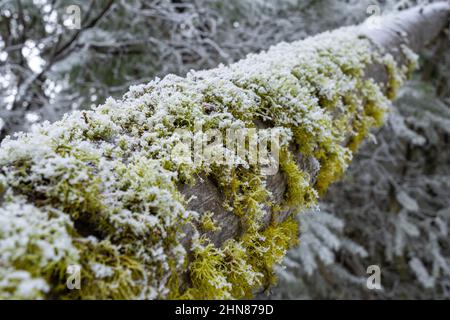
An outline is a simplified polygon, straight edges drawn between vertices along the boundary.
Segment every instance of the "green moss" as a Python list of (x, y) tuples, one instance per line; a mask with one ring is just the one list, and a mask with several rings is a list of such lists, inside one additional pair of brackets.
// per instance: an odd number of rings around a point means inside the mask
[(285, 202), (289, 207), (304, 208), (310, 207), (311, 205), (316, 203), (317, 199), (317, 192), (311, 187), (310, 178), (308, 174), (299, 168), (292, 155), (288, 150), (285, 149), (281, 151), (280, 158), (280, 166), (286, 179), (287, 186), (285, 196)]
[(179, 296), (172, 295), (178, 288), (172, 292), (171, 298), (192, 299), (229, 299), (252, 298), (254, 291), (262, 285), (267, 286), (276, 283), (273, 267), (281, 262), (287, 250), (298, 242), (298, 223), (291, 218), (279, 224), (272, 224), (262, 232), (254, 231), (246, 233), (239, 241), (231, 239), (225, 242), (221, 249), (215, 247), (204, 238), (200, 239), (193, 251), (193, 259), (189, 266), (191, 287)]
[(209, 232), (214, 232), (220, 230), (221, 228), (217, 226), (216, 225), (212, 217), (215, 214), (212, 212), (204, 212), (201, 218), (200, 224), (201, 222), (201, 227), (204, 231)]
[[(167, 287), (169, 291), (168, 296), (167, 294), (167, 299), (172, 300), (181, 299), (181, 294), (180, 292), (181, 288), (180, 275), (177, 268), (179, 268), (174, 260), (170, 260), (169, 262), (169, 266), (171, 271), (171, 274), (169, 279), (167, 283)], [(187, 269), (188, 265), (186, 260), (186, 264), (183, 266)]]
[(7, 184), (6, 179), (4, 176), (5, 175), (0, 174), (0, 200), (7, 188)]
[(381, 58), (377, 59), (382, 63), (383, 63), (386, 69), (388, 77), (388, 84), (386, 90), (386, 96), (391, 100), (395, 99), (396, 96), (399, 89), (403, 83), (407, 75), (401, 72), (403, 71), (398, 67), (397, 63), (393, 57), (389, 53)]
[(358, 147), (367, 135), (368, 135), (370, 127), (371, 121), (363, 117), (357, 117), (353, 122), (353, 127), (355, 130), (354, 134), (350, 137), (349, 141), (347, 144), (347, 148), (351, 150), (352, 152), (356, 152), (358, 148)]
[(299, 126), (301, 127), (296, 127), (292, 129), (294, 138), (298, 147), (298, 151), (302, 153), (304, 155), (311, 155), (314, 151), (314, 150), (317, 146), (317, 142), (314, 138), (313, 134), (307, 129), (307, 128)]
[[(120, 248), (106, 240), (102, 241), (80, 239), (75, 243), (80, 252), (81, 281), (79, 290), (68, 290), (65, 285), (60, 287), (60, 294), (63, 298), (78, 299), (96, 299), (101, 296), (104, 299), (137, 299), (142, 289), (141, 284), (146, 278), (145, 272), (142, 263), (136, 258), (129, 254), (124, 254), (120, 252)], [(103, 274), (97, 274), (95, 267), (97, 265), (108, 271)]]
[(207, 299), (226, 299), (231, 298), (230, 291), (232, 285), (227, 282), (224, 265), (224, 253), (219, 249), (215, 248), (213, 244), (207, 243), (206, 239), (200, 239), (193, 251), (193, 260), (190, 264), (189, 268), (190, 272), (190, 279), (192, 286), (182, 296), (182, 298)]
[(281, 263), (287, 250), (291, 247), (297, 244), (298, 238), (298, 224), (294, 219), (290, 218), (279, 224), (273, 224), (269, 226), (261, 233), (257, 232), (244, 235), (242, 239), (243, 245), (248, 253), (248, 263), (252, 266), (254, 270), (264, 275), (263, 280), (266, 288), (276, 282), (276, 278), (273, 269), (275, 265)]
[(113, 134), (113, 129), (110, 123), (106, 123), (102, 121), (87, 114), (88, 113), (82, 110), (81, 114), (85, 122), (89, 127), (83, 131), (83, 135), (87, 138), (91, 140), (106, 140), (110, 138)]
[(256, 270), (250, 263), (247, 250), (243, 242), (232, 240), (227, 240), (223, 247), (225, 269), (226, 269), (227, 280), (231, 285), (230, 295), (236, 299), (244, 298), (249, 299), (253, 297), (253, 292), (262, 285), (263, 278), (263, 274)]
[(316, 157), (320, 162), (320, 170), (317, 176), (315, 186), (318, 191), (320, 195), (323, 195), (328, 188), (330, 184), (336, 181), (341, 178), (348, 164), (351, 159), (351, 152), (346, 148), (342, 147), (339, 145), (331, 145), (328, 150), (316, 153)]
[(347, 146), (352, 152), (356, 152), (360, 144), (369, 133), (371, 128), (378, 127), (384, 123), (385, 116), (388, 109), (388, 99), (382, 93), (380, 88), (372, 81), (367, 80), (361, 83), (361, 93), (360, 95), (362, 99), (363, 108), (362, 112), (355, 113), (355, 118), (352, 123), (352, 128), (353, 134), (348, 141)]

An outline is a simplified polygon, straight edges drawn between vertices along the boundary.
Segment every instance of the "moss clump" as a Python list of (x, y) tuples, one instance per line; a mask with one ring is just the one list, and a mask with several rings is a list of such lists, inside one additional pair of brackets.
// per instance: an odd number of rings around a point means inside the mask
[(289, 207), (303, 208), (307, 208), (316, 203), (317, 199), (317, 194), (314, 188), (311, 187), (311, 183), (309, 175), (305, 172), (301, 170), (293, 158), (293, 156), (287, 149), (281, 151), (280, 160), (280, 166), (286, 178), (287, 186), (285, 196), (286, 205)]
[(236, 215), (241, 218), (242, 225), (245, 230), (258, 228), (261, 218), (265, 215), (264, 206), (269, 204), (269, 194), (263, 182), (263, 177), (259, 174), (257, 169), (248, 169), (238, 168), (232, 171), (231, 178), (218, 176), (221, 186), (225, 189), (226, 201), (225, 206), (231, 210)]
[(268, 227), (262, 232), (256, 232), (253, 234), (244, 235), (243, 239), (243, 243), (249, 254), (249, 262), (254, 268), (256, 270), (264, 275), (264, 283), (266, 288), (276, 282), (273, 269), (274, 265), (281, 263), (288, 249), (297, 243), (298, 235), (298, 223), (293, 219), (291, 218), (279, 224), (273, 224)]
[(316, 154), (317, 159), (319, 159), (321, 167), (317, 177), (315, 186), (319, 193), (320, 194), (324, 194), (328, 188), (330, 184), (338, 180), (343, 175), (346, 168), (351, 159), (351, 152), (346, 148), (339, 146), (332, 146), (335, 148), (330, 148), (329, 150), (320, 152)]
[(202, 216), (200, 221), (202, 230), (206, 232), (214, 232), (219, 230), (222, 228), (217, 226), (212, 217), (213, 217), (214, 213), (212, 212), (205, 212)]
[(2, 260), (0, 271), (1, 278), (0, 285), (0, 299), (26, 299), (43, 298), (57, 289), (49, 284), (52, 278), (56, 283), (65, 283), (64, 277), (67, 265), (78, 263), (80, 259), (78, 251), (74, 245), (71, 235), (73, 225), (69, 218), (60, 211), (47, 207), (38, 208), (27, 203), (23, 197), (11, 197), (6, 195), (7, 204), (0, 208), (0, 249)]
[(64, 298), (77, 299), (95, 299), (98, 297), (104, 297), (104, 299), (132, 299), (137, 297), (141, 294), (142, 290), (141, 284), (145, 281), (147, 276), (143, 267), (139, 259), (131, 254), (123, 254), (118, 246), (113, 244), (107, 240), (99, 241), (93, 237), (85, 239), (79, 239), (75, 244), (81, 255), (80, 260), (81, 281), (79, 290), (68, 290), (66, 286), (61, 286), (58, 295)]
[(272, 224), (262, 232), (254, 231), (246, 233), (240, 240), (231, 239), (226, 241), (221, 249), (216, 248), (203, 237), (195, 243), (193, 253), (193, 260), (190, 264), (190, 281), (192, 286), (176, 298), (189, 299), (229, 299), (252, 298), (254, 290), (263, 285), (267, 286), (275, 283), (273, 266), (281, 262), (287, 250), (297, 242), (298, 234), (298, 223), (293, 219), (289, 219), (279, 224)]
[(232, 297), (229, 292), (231, 288), (231, 284), (227, 282), (223, 260), (224, 260), (224, 253), (219, 249), (215, 248), (213, 244), (205, 244), (206, 240), (202, 238), (195, 246), (193, 249), (193, 262), (191, 262), (189, 267), (190, 273), (190, 280), (192, 284), (192, 288), (189, 288), (181, 298), (222, 299), (228, 299)]

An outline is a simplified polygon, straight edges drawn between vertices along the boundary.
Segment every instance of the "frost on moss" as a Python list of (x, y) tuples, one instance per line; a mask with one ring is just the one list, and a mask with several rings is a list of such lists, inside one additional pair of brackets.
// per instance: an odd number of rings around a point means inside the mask
[(50, 282), (51, 278), (57, 283), (65, 283), (64, 277), (67, 265), (79, 262), (79, 255), (69, 231), (74, 227), (68, 216), (58, 210), (48, 207), (39, 208), (26, 203), (21, 197), (15, 197), (7, 200), (6, 204), (0, 208), (0, 251), (1, 255), (0, 276), (0, 299), (18, 299), (43, 298), (55, 289)]
[[(281, 262), (286, 250), (297, 241), (297, 224), (291, 219), (276, 223), (274, 218), (266, 228), (267, 216), (285, 209), (297, 210), (313, 206), (328, 186), (342, 175), (360, 143), (372, 127), (380, 125), (396, 90), (414, 66), (415, 54), (403, 47), (407, 64), (399, 67), (393, 58), (378, 51), (351, 27), (292, 43), (282, 43), (259, 55), (252, 55), (234, 64), (206, 71), (191, 72), (184, 78), (172, 75), (130, 89), (122, 100), (111, 99), (89, 111), (73, 112), (57, 122), (35, 126), (30, 133), (20, 133), (3, 141), (0, 150), (0, 298), (60, 298), (103, 299), (204, 298), (250, 298), (253, 292), (274, 282), (273, 266)], [(257, 127), (257, 123), (276, 128), (280, 134), (280, 167), (287, 185), (283, 204), (276, 203), (266, 186), (267, 176), (247, 157), (228, 156), (223, 162), (201, 158), (187, 164), (179, 162), (172, 152), (184, 139), (176, 129), (187, 129), (194, 138), (199, 135), (196, 125), (224, 134), (231, 129), (249, 130)], [(240, 234), (219, 246), (208, 237), (226, 227), (214, 220), (214, 211), (197, 212), (188, 210), (188, 201), (176, 188), (182, 183), (195, 184), (202, 173), (214, 178), (225, 197), (224, 207), (240, 219)], [(389, 75), (388, 87), (384, 88), (364, 76), (365, 67), (373, 62), (384, 63)], [(68, 290), (65, 285), (66, 267), (72, 264), (81, 266), (81, 290)], [(312, 159), (319, 165), (317, 174), (303, 170), (298, 159)], [(235, 154), (220, 145), (224, 154)]]

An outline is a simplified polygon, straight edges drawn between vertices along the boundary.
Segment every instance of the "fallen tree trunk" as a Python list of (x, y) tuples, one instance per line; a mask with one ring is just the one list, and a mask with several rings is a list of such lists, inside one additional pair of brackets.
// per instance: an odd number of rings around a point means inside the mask
[[(358, 145), (368, 134), (371, 127), (380, 125), (397, 89), (415, 67), (416, 56), (410, 49), (418, 50), (435, 38), (448, 22), (450, 6), (442, 2), (384, 18), (379, 25), (346, 28), (290, 44), (281, 44), (264, 53), (253, 55), (228, 67), (222, 66), (208, 71), (192, 72), (185, 78), (170, 76), (130, 90), (121, 101), (110, 100), (93, 110), (76, 112), (53, 124), (44, 124), (28, 134), (19, 134), (16, 139), (5, 139), (0, 150), (0, 202), (0, 279), (0, 297), (95, 298), (247, 298), (259, 287), (270, 284), (273, 278), (272, 265), (280, 262), (289, 246), (297, 240), (297, 225), (291, 216), (300, 210), (314, 206), (320, 193), (342, 175)], [(75, 288), (67, 284), (67, 266), (79, 266), (82, 270), (79, 287), (74, 277)], [(237, 144), (223, 145), (223, 136), (234, 138)], [(266, 160), (278, 169), (268, 172)], [(270, 146), (264, 143), (271, 137)]]

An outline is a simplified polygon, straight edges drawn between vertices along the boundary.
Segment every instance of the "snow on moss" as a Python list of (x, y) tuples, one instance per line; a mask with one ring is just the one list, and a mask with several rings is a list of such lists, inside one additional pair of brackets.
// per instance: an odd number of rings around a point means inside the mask
[(61, 275), (64, 275), (67, 265), (77, 263), (79, 259), (79, 253), (74, 245), (70, 232), (73, 224), (69, 217), (62, 212), (50, 207), (45, 207), (38, 208), (31, 204), (27, 204), (25, 200), (19, 197), (6, 196), (5, 204), (0, 209), (0, 250), (1, 256), (0, 279), (0, 298), (10, 298), (14, 299), (21, 298), (27, 299), (45, 297), (50, 288), (49, 278), (58, 279), (65, 283)]
[[(295, 244), (298, 226), (291, 218), (262, 230), (264, 217), (283, 208), (301, 209), (313, 206), (330, 184), (342, 175), (358, 145), (372, 127), (381, 124), (389, 103), (416, 58), (412, 52), (404, 51), (409, 65), (399, 68), (394, 60), (378, 51), (351, 27), (292, 43), (282, 43), (258, 55), (253, 54), (234, 64), (206, 71), (191, 71), (185, 78), (170, 75), (130, 89), (122, 100), (107, 99), (105, 103), (89, 111), (72, 112), (56, 123), (36, 125), (30, 133), (20, 133), (3, 141), (0, 150), (0, 191), (2, 206), (0, 210), (0, 243), (1, 267), (0, 297), (39, 298), (53, 297), (62, 298), (249, 298), (254, 290), (274, 282), (273, 265), (280, 262), (289, 246)], [(281, 169), (286, 177), (287, 187), (284, 204), (274, 204), (261, 169), (246, 157), (226, 157), (224, 162), (201, 158), (188, 164), (179, 162), (171, 156), (174, 149), (184, 137), (175, 131), (185, 128), (195, 138), (202, 134), (196, 127), (200, 125), (203, 130), (214, 129), (223, 134), (229, 129), (256, 129), (256, 121), (268, 128), (276, 127), (280, 135)], [(198, 212), (187, 210), (188, 202), (178, 190), (179, 183), (195, 183), (199, 174), (207, 174), (216, 180), (226, 197), (225, 207), (241, 218), (242, 234), (217, 247), (207, 235), (228, 226), (215, 225), (212, 211)], [(390, 81), (386, 90), (364, 75), (367, 65), (380, 61), (386, 65)], [(82, 266), (82, 289), (71, 291), (64, 287), (65, 269), (70, 262)], [(317, 162), (318, 176), (302, 171), (293, 153)], [(192, 242), (183, 241), (189, 228)], [(224, 154), (234, 154), (222, 146)]]

